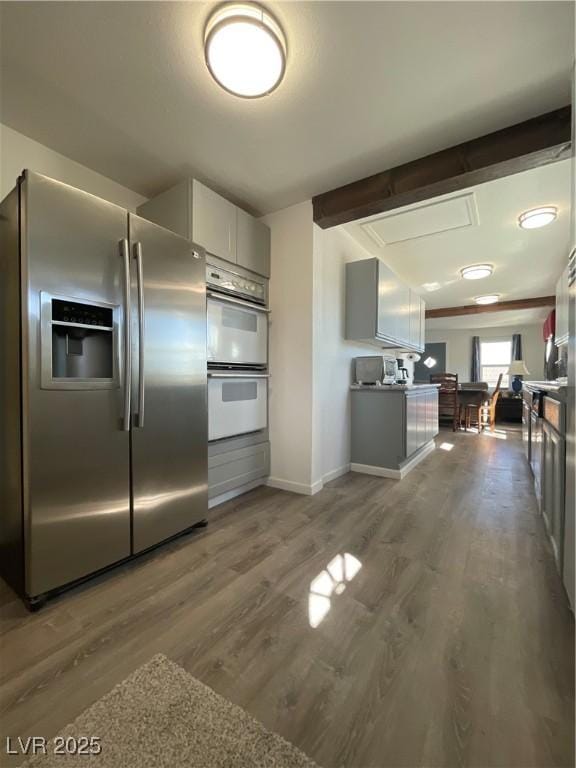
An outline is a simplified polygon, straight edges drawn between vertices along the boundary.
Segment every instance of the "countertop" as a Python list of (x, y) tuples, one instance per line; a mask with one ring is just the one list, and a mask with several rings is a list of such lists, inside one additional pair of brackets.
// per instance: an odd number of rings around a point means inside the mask
[(567, 384), (563, 382), (553, 381), (523, 381), (523, 388), (524, 388), (530, 391), (541, 391), (560, 394), (563, 395), (567, 388)]
[(440, 384), (404, 384), (382, 385), (365, 385), (351, 384), (351, 390), (360, 390), (384, 392), (397, 391), (411, 391), (439, 389)]

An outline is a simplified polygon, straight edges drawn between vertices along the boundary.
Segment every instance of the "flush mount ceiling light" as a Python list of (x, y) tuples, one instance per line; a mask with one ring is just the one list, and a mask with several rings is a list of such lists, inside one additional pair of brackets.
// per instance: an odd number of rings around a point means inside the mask
[(491, 294), (487, 295), (479, 296), (474, 299), (475, 303), (482, 305), (486, 305), (490, 304), (497, 303), (499, 299), (499, 294)]
[(545, 206), (523, 212), (518, 218), (518, 223), (521, 228), (526, 229), (534, 229), (542, 227), (554, 221), (557, 217), (558, 212), (556, 206)]
[(480, 264), (476, 265), (473, 265), (466, 267), (461, 270), (461, 274), (464, 279), (472, 280), (481, 279), (490, 276), (493, 271), (493, 267), (488, 264)]
[(274, 90), (283, 78), (286, 62), (286, 42), (284, 34), (275, 19), (261, 7), (255, 4), (233, 3), (219, 8), (209, 19), (206, 26), (204, 36), (205, 59), (209, 70), (216, 81), (226, 90), (235, 95), (246, 98), (255, 98), (263, 96)]

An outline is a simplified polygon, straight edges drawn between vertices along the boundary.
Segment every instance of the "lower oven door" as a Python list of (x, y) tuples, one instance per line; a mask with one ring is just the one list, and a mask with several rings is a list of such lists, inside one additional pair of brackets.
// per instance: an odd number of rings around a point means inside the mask
[(209, 440), (211, 441), (253, 432), (266, 428), (267, 420), (268, 374), (228, 373), (210, 372), (208, 386)]
[(209, 292), (207, 303), (207, 360), (214, 363), (253, 366), (267, 366), (268, 324), (267, 309), (233, 297), (221, 296)]

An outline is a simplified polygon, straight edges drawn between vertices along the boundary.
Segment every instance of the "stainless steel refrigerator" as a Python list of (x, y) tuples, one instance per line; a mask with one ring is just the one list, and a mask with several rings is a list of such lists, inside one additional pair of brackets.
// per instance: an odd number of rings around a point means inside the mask
[(47, 594), (141, 552), (205, 520), (207, 509), (207, 403), (205, 253), (183, 238), (96, 197), (27, 170), (0, 207), (0, 405), (3, 421), (0, 436), (0, 560), (3, 576), (33, 606)]

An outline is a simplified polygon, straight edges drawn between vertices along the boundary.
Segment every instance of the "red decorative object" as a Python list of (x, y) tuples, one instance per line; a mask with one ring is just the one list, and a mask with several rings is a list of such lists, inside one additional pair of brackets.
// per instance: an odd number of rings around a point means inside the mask
[(552, 309), (548, 315), (544, 323), (543, 328), (543, 338), (546, 342), (550, 337), (554, 335), (555, 331), (555, 324), (556, 314), (555, 309)]

